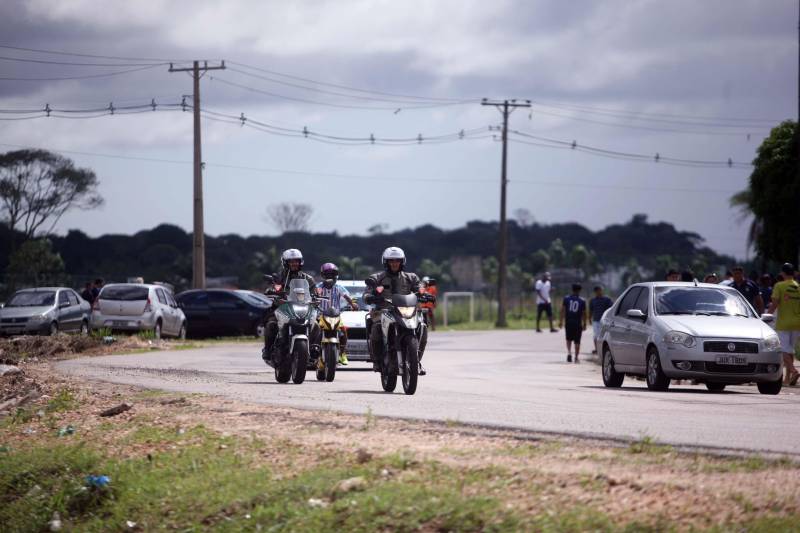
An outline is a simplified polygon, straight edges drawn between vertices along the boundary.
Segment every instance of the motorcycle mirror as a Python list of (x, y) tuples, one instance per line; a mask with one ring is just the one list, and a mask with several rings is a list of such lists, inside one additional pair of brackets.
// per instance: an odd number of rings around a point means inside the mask
[(264, 274), (263, 277), (264, 280), (270, 283), (272, 283), (274, 280), (273, 276), (268, 274)]
[(367, 278), (365, 281), (366, 286), (370, 288), (370, 289), (374, 289), (377, 285), (377, 283), (374, 279), (370, 278)]

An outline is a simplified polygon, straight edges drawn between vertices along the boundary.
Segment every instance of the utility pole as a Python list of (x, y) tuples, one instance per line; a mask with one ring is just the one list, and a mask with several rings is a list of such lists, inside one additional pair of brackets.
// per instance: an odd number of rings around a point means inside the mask
[(515, 100), (491, 101), (485, 98), (480, 105), (489, 106), (494, 106), (503, 114), (502, 141), (501, 184), (500, 207), (500, 230), (498, 252), (498, 279), (497, 283), (498, 295), (498, 311), (496, 327), (501, 328), (507, 327), (506, 313), (507, 299), (506, 281), (507, 273), (507, 254), (508, 244), (506, 207), (507, 171), (507, 139), (509, 114), (515, 109), (522, 107), (531, 107), (530, 101), (519, 102)]
[(193, 61), (193, 66), (189, 68), (175, 68), (171, 62), (169, 72), (191, 72), (193, 77), (193, 116), (194, 120), (193, 195), (193, 275), (192, 288), (201, 289), (206, 288), (203, 198), (202, 163), (201, 148), (200, 82), (201, 73), (211, 70), (220, 70), (226, 68), (223, 60), (219, 66), (209, 66), (206, 60), (201, 67), (200, 61)]

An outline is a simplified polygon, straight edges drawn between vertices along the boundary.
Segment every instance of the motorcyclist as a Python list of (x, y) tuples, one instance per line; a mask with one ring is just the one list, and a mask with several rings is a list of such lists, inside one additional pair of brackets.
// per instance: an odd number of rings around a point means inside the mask
[[(430, 327), (431, 331), (435, 331), (436, 324), (435, 323), (435, 314), (436, 300), (421, 302), (421, 306), (427, 313), (427, 320)], [(427, 276), (422, 277), (422, 286), (421, 293), (433, 295), (434, 299), (438, 294), (438, 289), (434, 280)]]
[[(281, 256), (282, 270), (280, 274), (273, 274), (273, 283), (264, 293), (270, 296), (275, 296), (272, 306), (268, 310), (265, 316), (265, 345), (262, 351), (262, 358), (266, 363), (270, 358), (270, 353), (279, 332), (275, 312), (278, 307), (278, 299), (284, 297), (290, 281), (296, 279), (304, 279), (309, 283), (309, 288), (314, 287), (315, 281), (313, 277), (301, 270), (304, 263), (301, 251), (297, 249), (292, 248), (284, 251)], [(312, 323), (312, 335), (316, 334), (317, 325)]]
[[(339, 269), (334, 263), (329, 262), (322, 265), (320, 269), (320, 273), (323, 281), (316, 284), (316, 290), (317, 294), (320, 298), (320, 311), (324, 311), (331, 308), (341, 312), (341, 299), (346, 300), (352, 310), (358, 310), (358, 304), (351, 296), (346, 288), (342, 285), (338, 283)], [(340, 333), (340, 345), (339, 364), (347, 365), (348, 361), (346, 353), (347, 336), (346, 332), (343, 328)], [(322, 332), (320, 328), (317, 328), (315, 337), (312, 341), (313, 346), (319, 346), (321, 342)]]
[[(384, 298), (390, 298), (394, 294), (407, 295), (413, 293), (420, 296), (421, 283), (419, 277), (414, 273), (404, 271), (406, 260), (405, 252), (400, 247), (389, 247), (384, 250), (381, 260), (384, 270), (372, 275), (366, 280), (368, 288), (364, 294), (365, 302), (377, 304), (366, 319), (370, 354), (375, 370), (379, 370), (383, 353), (383, 343), (380, 316), (381, 311), (385, 306)], [(425, 375), (426, 372), (421, 363), (422, 358), (427, 341), (427, 329), (423, 327), (423, 334), (419, 341), (419, 375)]]

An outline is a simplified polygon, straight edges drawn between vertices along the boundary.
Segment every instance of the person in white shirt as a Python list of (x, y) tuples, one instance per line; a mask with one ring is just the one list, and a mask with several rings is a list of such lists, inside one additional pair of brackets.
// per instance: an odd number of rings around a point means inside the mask
[(553, 316), (551, 299), (550, 294), (551, 288), (550, 273), (545, 271), (541, 279), (537, 280), (535, 284), (535, 288), (537, 305), (536, 332), (541, 332), (540, 325), (540, 321), (542, 313), (546, 313), (549, 321), (551, 332), (555, 332), (558, 330), (553, 327)]

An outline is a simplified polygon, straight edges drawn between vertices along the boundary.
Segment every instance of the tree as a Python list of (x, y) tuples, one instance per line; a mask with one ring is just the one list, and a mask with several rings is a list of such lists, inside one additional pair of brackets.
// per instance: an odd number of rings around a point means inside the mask
[(526, 228), (533, 224), (535, 220), (533, 215), (528, 208), (519, 208), (514, 210), (513, 214), (514, 218), (521, 227)]
[(800, 220), (797, 216), (797, 207), (800, 203), (800, 164), (798, 153), (800, 149), (800, 129), (795, 121), (787, 120), (775, 127), (759, 147), (747, 189), (738, 193), (731, 198), (731, 205), (752, 214), (753, 218), (748, 234), (763, 261), (771, 260), (780, 263), (785, 261), (800, 262)]
[(552, 241), (549, 247), (548, 252), (552, 265), (556, 267), (560, 267), (564, 265), (567, 255), (566, 251), (560, 238), (556, 238), (556, 239)]
[(588, 249), (582, 244), (576, 244), (573, 248), (570, 253), (570, 260), (571, 266), (577, 270), (582, 270), (586, 266), (588, 262), (590, 257), (590, 253)]
[(371, 226), (367, 228), (367, 232), (371, 235), (380, 235), (385, 234), (389, 227), (389, 223), (379, 223)]
[(19, 285), (32, 284), (39, 287), (45, 281), (53, 282), (57, 276), (63, 274), (65, 265), (60, 255), (53, 252), (51, 243), (48, 239), (28, 240), (10, 256), (9, 265), (7, 269), (7, 274), (11, 285)]
[(282, 234), (289, 232), (308, 232), (310, 219), (313, 213), (312, 205), (299, 203), (279, 203), (271, 205), (267, 208), (267, 214), (269, 218)]
[(440, 284), (449, 285), (452, 281), (452, 277), (450, 271), (450, 265), (448, 261), (444, 261), (438, 264), (430, 259), (425, 258), (420, 263), (417, 272), (422, 276), (427, 276), (436, 279)]
[(531, 274), (537, 274), (545, 271), (549, 268), (550, 262), (550, 256), (544, 249), (540, 249), (530, 255)]
[(48, 223), (47, 233), (51, 232), (62, 216), (71, 209), (93, 209), (102, 205), (103, 199), (97, 191), (99, 182), (94, 172), (88, 169), (76, 167), (70, 159), (45, 150), (25, 149), (10, 152), (0, 155), (0, 207), (12, 232), (17, 229), (22, 232), (26, 239), (30, 239)]

